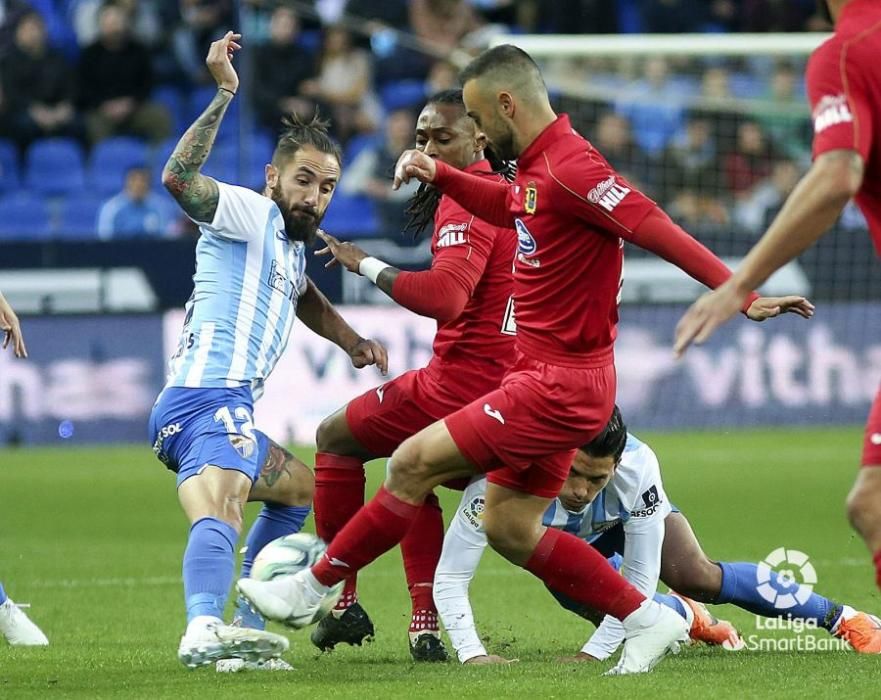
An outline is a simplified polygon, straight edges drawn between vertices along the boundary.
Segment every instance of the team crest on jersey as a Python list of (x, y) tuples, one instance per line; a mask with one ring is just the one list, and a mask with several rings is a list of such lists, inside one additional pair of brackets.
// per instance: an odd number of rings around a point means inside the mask
[(269, 275), (267, 282), (272, 289), (285, 295), (288, 299), (293, 300), (294, 296), (294, 286), (288, 278), (283, 270), (274, 259), (271, 264)]
[(228, 438), (233, 448), (240, 454), (242, 458), (247, 459), (253, 455), (256, 445), (255, 441), (248, 437), (240, 434), (228, 434)]
[(853, 116), (850, 110), (847, 98), (844, 94), (830, 96), (824, 96), (817, 104), (812, 114), (815, 134), (819, 133), (829, 127), (839, 124), (849, 122), (853, 122)]
[(525, 192), (524, 205), (525, 212), (530, 215), (535, 213), (537, 205), (537, 189), (534, 182), (530, 181), (527, 185)]
[(482, 528), (482, 521), (484, 516), (485, 506), (485, 499), (481, 496), (476, 496), (462, 509), (462, 513), (470, 524), (474, 527), (478, 529)]

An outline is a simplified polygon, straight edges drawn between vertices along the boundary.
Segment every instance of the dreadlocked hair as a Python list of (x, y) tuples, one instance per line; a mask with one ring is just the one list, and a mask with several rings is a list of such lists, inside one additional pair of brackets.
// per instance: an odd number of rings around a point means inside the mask
[(282, 128), (272, 158), (272, 164), (278, 168), (291, 158), (304, 146), (311, 146), (320, 152), (333, 155), (341, 166), (342, 154), (339, 146), (329, 133), (330, 121), (321, 119), (317, 108), (312, 117), (308, 120), (297, 114), (292, 114), (281, 117)]
[[(429, 184), (421, 183), (409, 202), (405, 212), (410, 217), (403, 232), (411, 232), (415, 240), (433, 220), (442, 195), (438, 189)], [(485, 146), (484, 155), (490, 164), (492, 172), (500, 174), (508, 181), (513, 181), (516, 171), (516, 162), (500, 159), (491, 146)], [(463, 93), (461, 89), (449, 89), (438, 92), (429, 98), (427, 105), (438, 104), (454, 105), (460, 107), (464, 113), (464, 106)]]

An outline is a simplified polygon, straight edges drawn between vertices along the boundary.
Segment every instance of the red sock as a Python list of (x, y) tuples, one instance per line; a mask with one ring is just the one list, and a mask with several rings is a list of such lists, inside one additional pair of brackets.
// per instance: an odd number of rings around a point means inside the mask
[(422, 504), (412, 504), (405, 502), (393, 495), (381, 486), (375, 497), (360, 510), (336, 536), (319, 562), (312, 569), (312, 573), (321, 584), (330, 586), (352, 576), (365, 566), (400, 542), (412, 525), (422, 508)]
[(646, 598), (619, 574), (598, 551), (582, 540), (568, 533), (548, 528), (524, 568), (543, 580), (549, 588), (598, 611), (622, 620), (637, 609)]
[[(327, 543), (332, 542), (336, 535), (364, 504), (365, 474), (363, 461), (358, 458), (318, 452), (315, 459), (315, 484), (313, 504), (317, 535)], [(357, 576), (353, 575), (346, 583), (344, 590), (336, 609), (344, 609), (357, 602)]]
[(403, 560), (414, 616), (418, 613), (436, 613), (433, 597), (433, 580), (442, 549), (444, 533), (442, 514), (439, 502), (435, 494), (431, 492), (428, 496), (411, 528), (401, 542)]
[(881, 589), (881, 549), (873, 555), (873, 561), (875, 566), (876, 572), (876, 585)]

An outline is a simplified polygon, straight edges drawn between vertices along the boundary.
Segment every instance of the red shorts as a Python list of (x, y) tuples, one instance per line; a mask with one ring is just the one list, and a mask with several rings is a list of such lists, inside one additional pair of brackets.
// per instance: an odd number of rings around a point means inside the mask
[(488, 474), (488, 481), (508, 488), (546, 498), (556, 497), (569, 474), (575, 449), (585, 445), (605, 427), (613, 410), (616, 387), (616, 377), (614, 364), (582, 369), (546, 364), (518, 353), (516, 361), (499, 388), (445, 418), (446, 426), (459, 449), (469, 460)]
[(406, 439), (461, 407), (462, 403), (455, 404), (438, 396), (438, 392), (432, 390), (432, 380), (422, 370), (409, 371), (394, 379), (351, 400), (346, 408), (346, 419), (351, 433), (364, 448), (376, 457), (388, 457)]
[(864, 441), (861, 465), (867, 467), (881, 467), (881, 388), (877, 393), (868, 418), (865, 431)]

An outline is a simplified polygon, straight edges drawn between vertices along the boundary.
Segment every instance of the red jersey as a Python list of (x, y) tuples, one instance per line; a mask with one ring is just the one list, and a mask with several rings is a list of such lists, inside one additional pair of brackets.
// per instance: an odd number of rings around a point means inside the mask
[(881, 55), (881, 4), (876, 0), (851, 0), (842, 10), (837, 22), (834, 35), (813, 52), (807, 68), (807, 88), (814, 126), (813, 157), (832, 150), (845, 149), (858, 151), (865, 164), (863, 183), (855, 201), (866, 218), (877, 251), (881, 256), (881, 134), (877, 133), (881, 128), (881, 71), (877, 68)]
[[(392, 295), (399, 303), (420, 313), (438, 318), (438, 326), (433, 345), (433, 356), (427, 368), (429, 374), (438, 380), (443, 374), (443, 388), (454, 390), (463, 402), (497, 388), (505, 372), (513, 360), (514, 330), (512, 312), (512, 267), (516, 250), (516, 237), (511, 228), (491, 225), (477, 218), (448, 196), (443, 195), (434, 218), (431, 272), (441, 272), (447, 285), (424, 285), (425, 273), (400, 273), (393, 286)], [(443, 300), (425, 298), (439, 294), (460, 295), (466, 303), (457, 317), (446, 319)], [(496, 182), (505, 182), (500, 175), (493, 173), (489, 163), (483, 159), (467, 167), (465, 171)]]

